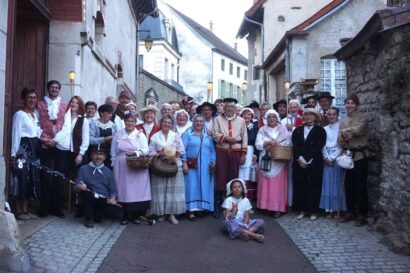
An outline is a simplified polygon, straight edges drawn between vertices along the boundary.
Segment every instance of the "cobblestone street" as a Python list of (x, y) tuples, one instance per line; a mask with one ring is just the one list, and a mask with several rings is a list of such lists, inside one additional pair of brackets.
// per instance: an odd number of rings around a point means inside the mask
[[(307, 219), (297, 220), (294, 214), (290, 213), (277, 220), (261, 215), (256, 215), (265, 219), (267, 225), (266, 234), (267, 241), (262, 245), (252, 242), (230, 241), (219, 232), (219, 222), (209, 217), (202, 218), (194, 223), (182, 219), (180, 225), (176, 226), (163, 222), (152, 227), (144, 224), (137, 226), (131, 224), (125, 229), (116, 222), (106, 220), (101, 224), (96, 224), (95, 229), (85, 229), (80, 220), (71, 217), (53, 220), (46, 226), (25, 239), (25, 245), (32, 259), (33, 273), (96, 272), (120, 273), (131, 272), (246, 272), (292, 272), (315, 272), (314, 268), (321, 273), (347, 272), (352, 273), (371, 273), (410, 272), (410, 259), (406, 256), (395, 254), (380, 242), (380, 235), (373, 232), (369, 226), (358, 228), (352, 223), (335, 225), (337, 221), (321, 217), (315, 221)], [(254, 263), (258, 264), (257, 268), (250, 268)], [(185, 258), (188, 253), (190, 258)], [(230, 264), (235, 261), (235, 265)]]
[(278, 219), (278, 222), (288, 235), (319, 272), (334, 273), (338, 272), (361, 273), (384, 273), (397, 272), (410, 273), (410, 258), (406, 256), (396, 254), (392, 252), (384, 245), (380, 241), (380, 235), (373, 232), (369, 226), (359, 228), (354, 226), (354, 222), (336, 225), (336, 220), (328, 219), (322, 217), (314, 221), (308, 219), (298, 220), (292, 213)]
[(25, 240), (26, 248), (30, 254), (35, 272), (54, 273), (59, 273), (70, 272), (77, 273), (84, 272), (91, 273), (96, 272), (113, 245), (116, 241), (124, 229), (124, 227), (115, 222), (107, 220), (100, 224), (96, 224), (94, 229), (88, 229), (84, 227), (82, 221), (70, 217), (67, 219), (57, 219)]

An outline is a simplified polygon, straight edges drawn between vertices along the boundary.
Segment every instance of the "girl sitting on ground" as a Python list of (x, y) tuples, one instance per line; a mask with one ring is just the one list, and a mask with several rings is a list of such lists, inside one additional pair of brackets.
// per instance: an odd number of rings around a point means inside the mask
[(225, 218), (222, 224), (222, 231), (228, 233), (230, 239), (234, 239), (238, 237), (243, 240), (248, 241), (250, 238), (262, 243), (265, 237), (257, 232), (264, 230), (264, 221), (261, 219), (250, 219), (249, 211), (253, 208), (248, 198), (244, 197), (247, 191), (244, 180), (238, 179), (233, 179), (226, 185), (227, 197), (223, 204)]

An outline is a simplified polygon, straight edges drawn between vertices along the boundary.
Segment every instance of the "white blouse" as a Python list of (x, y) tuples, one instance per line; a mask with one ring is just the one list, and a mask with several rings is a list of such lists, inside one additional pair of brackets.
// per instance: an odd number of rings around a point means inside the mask
[(339, 129), (340, 125), (339, 122), (335, 122), (334, 124), (330, 124), (324, 127), (324, 128), (326, 132), (326, 145), (323, 147), (322, 152), (323, 157), (333, 161), (334, 160), (341, 154), (342, 150), (340, 146), (338, 144), (337, 140), (339, 133)]
[(39, 125), (39, 121), (36, 113), (34, 113), (34, 116), (26, 112), (20, 110), (15, 113), (13, 117), (12, 130), (12, 139), (11, 156), (16, 156), (17, 153), (20, 146), (21, 138), (27, 137), (30, 138), (40, 137), (42, 132), (42, 131)]
[[(56, 147), (61, 150), (69, 151), (74, 152), (73, 137), (73, 131), (77, 121), (79, 116), (74, 119), (71, 119), (71, 112), (69, 109), (65, 115), (64, 124), (61, 130), (56, 135), (54, 139), (57, 143)], [(89, 129), (89, 123), (88, 119), (84, 118), (82, 128), (82, 139), (81, 144), (79, 148), (80, 149), (79, 154), (84, 156), (89, 146), (89, 140), (90, 136)]]

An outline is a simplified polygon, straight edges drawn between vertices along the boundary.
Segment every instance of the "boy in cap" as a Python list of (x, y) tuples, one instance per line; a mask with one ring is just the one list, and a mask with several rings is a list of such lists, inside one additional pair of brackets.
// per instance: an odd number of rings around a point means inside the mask
[(109, 205), (117, 205), (116, 199), (117, 191), (112, 171), (104, 165), (104, 161), (106, 158), (104, 144), (91, 146), (91, 161), (88, 165), (83, 165), (79, 170), (75, 183), (80, 195), (85, 214), (85, 226), (88, 228), (94, 228), (94, 222), (101, 222), (102, 218), (109, 208), (110, 209)]

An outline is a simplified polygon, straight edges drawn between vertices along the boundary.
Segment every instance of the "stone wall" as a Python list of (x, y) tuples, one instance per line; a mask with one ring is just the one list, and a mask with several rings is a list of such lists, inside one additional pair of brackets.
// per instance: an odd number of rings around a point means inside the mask
[(366, 50), (353, 56), (347, 63), (348, 75), (348, 93), (355, 93), (359, 96), (361, 103), (359, 110), (367, 115), (370, 122), (370, 132), (369, 147), (371, 153), (370, 157), (368, 186), (369, 190), (369, 200), (374, 217), (376, 229), (385, 234), (384, 241), (396, 251), (410, 254), (410, 154), (410, 24), (386, 32), (366, 46)]
[(138, 86), (136, 99), (137, 109), (139, 109), (146, 106), (146, 92), (152, 88), (155, 92), (157, 97), (157, 107), (160, 107), (163, 103), (171, 101), (181, 101), (183, 96), (187, 95), (182, 91), (177, 90), (176, 88), (164, 81), (158, 78), (152, 74), (140, 68), (139, 72), (139, 76), (137, 80), (137, 84)]

